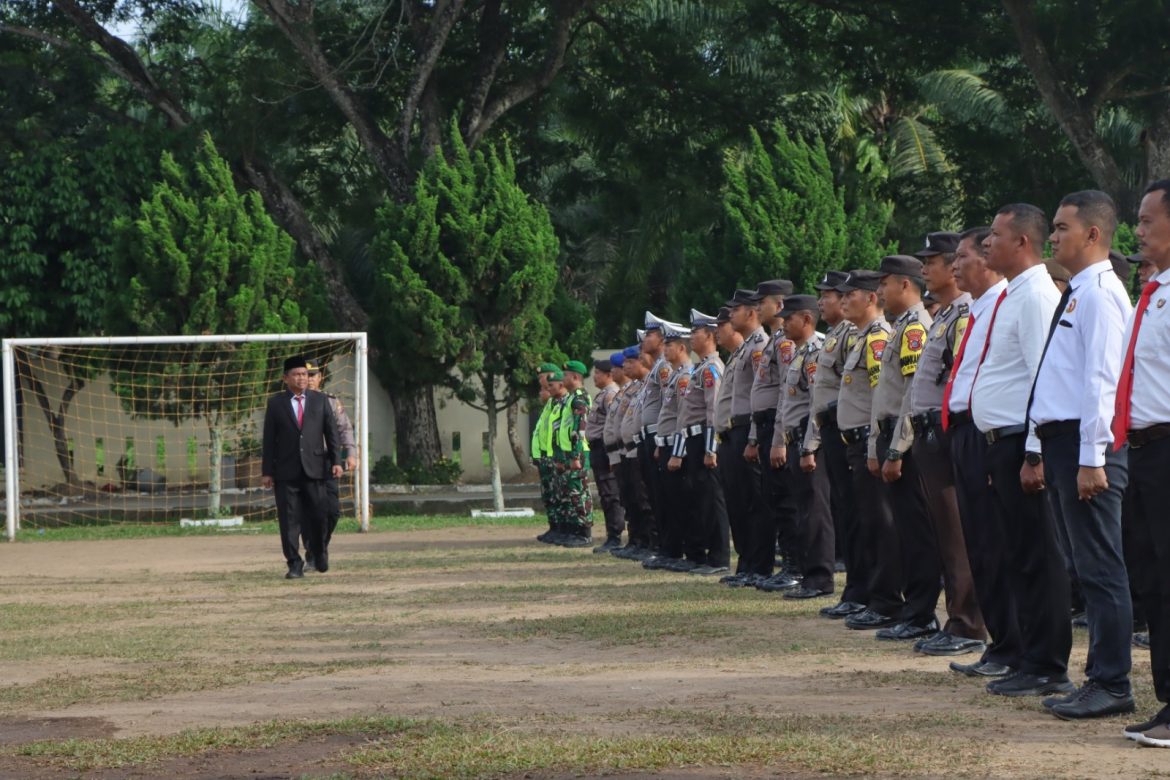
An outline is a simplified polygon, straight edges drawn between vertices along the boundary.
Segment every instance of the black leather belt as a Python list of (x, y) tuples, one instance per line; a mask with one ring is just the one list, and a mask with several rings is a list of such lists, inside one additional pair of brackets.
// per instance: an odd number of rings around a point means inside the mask
[(840, 433), (842, 440), (847, 444), (854, 444), (864, 441), (868, 438), (870, 431), (870, 426), (867, 425), (854, 428), (842, 430)]
[(796, 443), (803, 443), (807, 432), (808, 418), (806, 417), (798, 426), (786, 429), (784, 436), (785, 444), (790, 445)]
[(774, 424), (776, 413), (775, 408), (758, 412), (753, 412), (751, 416), (752, 421), (758, 426), (763, 425), (770, 425)]
[(941, 411), (933, 410), (928, 411), (911, 417), (911, 421), (915, 434), (922, 434), (931, 427), (941, 428), (942, 419), (942, 415)]
[(1043, 440), (1062, 435), (1074, 434), (1079, 436), (1080, 420), (1065, 420), (1050, 422), (1036, 426), (1036, 434), (1039, 439)]
[(892, 436), (896, 430), (901, 419), (897, 417), (891, 417), (889, 418), (885, 418), (878, 421), (878, 429), (880, 434)]
[(824, 429), (836, 425), (837, 421), (836, 414), (837, 403), (832, 403), (826, 410), (816, 413), (814, 418), (819, 429)]
[(731, 418), (731, 427), (736, 427), (744, 425), (749, 425), (751, 421), (751, 414), (743, 414), (741, 415), (733, 415)]
[(1014, 436), (1026, 433), (1026, 425), (1016, 425), (987, 430), (984, 435), (989, 445), (1001, 440)]
[(969, 410), (964, 410), (966, 411), (954, 412), (950, 414), (948, 427), (953, 428), (965, 424), (974, 422), (972, 416)]
[(624, 449), (623, 445), (619, 443), (609, 444), (605, 446), (605, 453), (612, 453)]
[(1165, 423), (1161, 424), (1157, 424), (1141, 429), (1135, 429), (1127, 431), (1127, 439), (1130, 447), (1134, 449), (1140, 448), (1155, 441), (1170, 437), (1170, 423)]

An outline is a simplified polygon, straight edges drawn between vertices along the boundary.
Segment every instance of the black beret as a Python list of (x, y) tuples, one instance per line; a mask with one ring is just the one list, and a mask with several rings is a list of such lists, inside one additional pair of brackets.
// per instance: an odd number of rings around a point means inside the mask
[(287, 358), (284, 362), (283, 369), (286, 374), (290, 371), (297, 368), (307, 368), (307, 362), (304, 356), (298, 355)]
[(755, 293), (754, 298), (758, 301), (765, 297), (772, 296), (788, 296), (793, 294), (794, 290), (794, 286), (791, 281), (782, 279), (776, 279), (762, 282), (758, 284)]
[(848, 276), (848, 272), (832, 270), (834, 271), (827, 271), (820, 282), (814, 284), (814, 288), (820, 291), (835, 291), (837, 286), (844, 282)]
[(783, 309), (782, 314), (785, 315), (802, 311), (807, 311), (819, 316), (819, 310), (816, 297), (809, 295), (791, 295), (786, 297), (783, 302)]
[(736, 289), (731, 299), (724, 304), (731, 308), (747, 305), (755, 305), (757, 302), (754, 290), (742, 289)]
[(957, 251), (960, 238), (959, 233), (949, 232), (932, 232), (927, 235), (924, 249), (915, 253), (915, 257), (922, 258), (943, 254), (952, 254)]
[(613, 365), (611, 361), (607, 359), (594, 360), (593, 368), (602, 372), (609, 373), (613, 371)]
[(922, 261), (916, 258), (904, 255), (891, 255), (883, 258), (879, 266), (878, 272), (881, 276), (894, 275), (899, 275), (918, 279), (922, 279), (923, 267)]
[(877, 292), (883, 274), (875, 271), (865, 270), (854, 270), (849, 272), (846, 279), (835, 288), (838, 292), (845, 293), (855, 290), (863, 290), (871, 292)]

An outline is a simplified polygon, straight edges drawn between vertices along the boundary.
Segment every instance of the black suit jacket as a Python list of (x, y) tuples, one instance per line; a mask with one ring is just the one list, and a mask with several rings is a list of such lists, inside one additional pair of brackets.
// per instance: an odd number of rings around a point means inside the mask
[(271, 477), (276, 481), (289, 481), (306, 477), (310, 479), (325, 479), (331, 476), (332, 466), (339, 464), (340, 453), (338, 427), (326, 395), (310, 390), (305, 391), (305, 405), (302, 428), (298, 429), (290, 393), (286, 390), (271, 397), (268, 402), (263, 429), (262, 474)]

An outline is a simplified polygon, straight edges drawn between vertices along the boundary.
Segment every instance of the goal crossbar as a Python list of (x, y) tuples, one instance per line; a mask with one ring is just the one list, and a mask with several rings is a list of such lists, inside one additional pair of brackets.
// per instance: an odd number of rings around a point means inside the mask
[(355, 510), (362, 531), (368, 531), (370, 510), (369, 469), (368, 339), (366, 332), (330, 332), (324, 333), (272, 334), (235, 334), (179, 336), (112, 336), (47, 338), (25, 337), (3, 339), (0, 360), (3, 371), (3, 397), (6, 531), (8, 541), (14, 541), (19, 525), (20, 506), (19, 487), (19, 432), (17, 424), (15, 350), (22, 347), (53, 346), (109, 346), (193, 344), (332, 341), (353, 341), (355, 345), (353, 375), (356, 412), (355, 436), (361, 456), (358, 460), (354, 494)]

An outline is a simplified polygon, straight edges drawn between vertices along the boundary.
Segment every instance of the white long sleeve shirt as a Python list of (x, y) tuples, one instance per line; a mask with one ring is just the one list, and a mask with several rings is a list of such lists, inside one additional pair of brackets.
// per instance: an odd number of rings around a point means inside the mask
[[(1061, 296), (1043, 264), (1038, 264), (1026, 270), (1008, 283), (1006, 297), (994, 315), (987, 354), (976, 374), (971, 401), (971, 410), (975, 424), (981, 432), (1025, 424), (1028, 400), (1045, 344), (1052, 315)], [(1039, 441), (1029, 434), (1028, 451), (1039, 451)]]
[(1124, 354), (1123, 335), (1133, 309), (1123, 284), (1107, 258), (1077, 273), (1069, 282), (1070, 298), (1053, 332), (1038, 373), (1030, 417), (1033, 426), (1068, 420), (1080, 420), (1080, 444), (1079, 465), (1087, 467), (1104, 467), (1106, 448), (1112, 443), (1111, 429), (1117, 386)]
[[(1160, 273), (1152, 279), (1162, 286), (1151, 295), (1149, 306), (1144, 315), (1135, 345), (1133, 382), (1130, 411), (1131, 415), (1130, 428), (1136, 430), (1157, 424), (1170, 423), (1170, 372), (1170, 269)], [(1131, 316), (1122, 340), (1122, 360), (1129, 343), (1133, 326), (1133, 317)]]
[(949, 400), (949, 410), (953, 413), (968, 411), (975, 376), (982, 348), (985, 342), (993, 308), (1000, 294), (1007, 286), (1006, 280), (1000, 280), (971, 303), (969, 331), (964, 353), (955, 375)]

